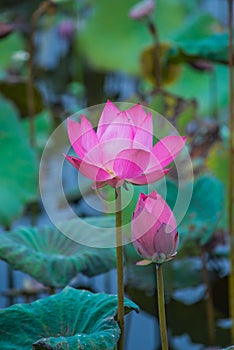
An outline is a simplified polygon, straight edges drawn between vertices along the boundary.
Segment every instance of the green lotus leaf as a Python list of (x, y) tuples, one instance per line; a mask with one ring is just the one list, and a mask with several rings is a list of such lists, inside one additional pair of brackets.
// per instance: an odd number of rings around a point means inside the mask
[[(61, 293), (42, 299), (36, 301), (30, 304), (19, 304), (0, 311), (0, 347), (5, 350), (28, 350), (32, 349), (39, 350), (95, 350), (114, 349), (120, 335), (120, 331), (115, 318), (117, 311), (117, 296), (100, 293), (94, 294), (84, 290), (77, 290), (67, 286)], [(136, 312), (140, 311), (136, 304), (125, 298), (125, 313), (135, 310)]]
[(203, 175), (195, 181), (193, 193), (190, 205), (188, 209), (187, 213), (182, 222), (179, 226), (178, 230), (180, 234), (181, 240), (181, 245), (194, 243), (198, 241), (200, 244), (204, 244), (208, 242), (211, 238), (214, 232), (223, 213), (224, 205), (224, 189), (222, 184), (217, 178), (207, 175)]
[[(229, 158), (228, 149), (224, 144), (220, 142), (216, 142), (211, 148), (209, 153), (206, 159), (205, 163), (209, 171), (214, 175), (223, 183), (225, 191), (225, 207), (224, 214), (222, 217), (221, 222), (221, 226), (225, 228), (229, 227), (228, 226), (228, 194), (229, 188), (228, 184), (229, 164)], [(233, 216), (234, 214), (234, 207), (233, 209)]]
[[(180, 77), (176, 82), (172, 84), (167, 88), (169, 92), (178, 96), (189, 99), (194, 99), (198, 102), (199, 112), (199, 116), (209, 115), (213, 112), (214, 108), (213, 101), (211, 101), (208, 89), (210, 89), (211, 94), (217, 87), (218, 89), (217, 99), (215, 103), (217, 108), (222, 108), (227, 106), (228, 100), (228, 67), (221, 65), (216, 64), (213, 68), (213, 72), (204, 72), (196, 70), (194, 68), (184, 65), (181, 69), (181, 73)], [(211, 84), (211, 80), (214, 76), (215, 82)], [(191, 81), (193, 82), (191, 85)]]
[(84, 218), (77, 218), (64, 222), (58, 223), (58, 227), (66, 236), (79, 243), (91, 247), (100, 248), (104, 248), (115, 247), (116, 243), (115, 236), (116, 229), (115, 216), (113, 215), (104, 215), (95, 217), (95, 216)]
[(5, 225), (9, 225), (12, 220), (21, 214), (26, 204), (37, 198), (37, 190), (38, 186), (37, 181), (38, 172), (36, 155), (30, 147), (27, 137), (24, 133), (18, 117), (18, 113), (10, 103), (6, 100), (0, 98), (0, 108), (1, 112), (0, 119), (0, 147), (1, 151), (0, 156), (1, 169), (0, 178), (0, 224)]
[(201, 13), (201, 12), (196, 15), (189, 18), (188, 19), (182, 26), (178, 26), (177, 30), (173, 32), (172, 37), (176, 42), (179, 42), (190, 39), (198, 39), (196, 40), (202, 39), (206, 37), (208, 37), (214, 33), (220, 33), (223, 29), (219, 21), (209, 13)]
[(186, 40), (173, 45), (168, 51), (167, 56), (168, 62), (172, 63), (193, 62), (197, 60), (207, 60), (211, 62), (228, 64), (229, 44), (228, 33), (214, 34), (208, 37), (202, 39), (196, 40)]
[[(53, 124), (51, 116), (49, 110), (43, 110), (42, 112), (38, 114), (34, 117), (35, 133), (35, 137), (37, 149), (42, 153), (51, 133), (53, 130)], [(29, 138), (30, 132), (29, 118), (24, 118), (22, 121), (23, 128), (24, 128), (26, 133)]]
[(2, 71), (7, 68), (13, 64), (12, 57), (17, 51), (25, 50), (24, 49), (24, 41), (21, 35), (15, 32), (10, 35), (0, 40), (0, 53), (1, 51), (0, 60), (0, 74), (3, 74)]
[(17, 230), (9, 232), (3, 232), (1, 235), (0, 258), (10, 264), (13, 269), (22, 271), (30, 275), (45, 285), (56, 287), (64, 287), (80, 272), (88, 276), (92, 276), (106, 272), (115, 267), (115, 250), (110, 248), (95, 248), (89, 247), (76, 243), (54, 228), (47, 227), (41, 228), (18, 228)]
[(228, 161), (229, 157), (228, 150), (223, 143), (219, 142), (216, 142), (211, 148), (205, 162), (207, 167), (212, 173), (214, 175), (224, 184), (227, 189), (228, 186), (228, 174), (229, 170)]

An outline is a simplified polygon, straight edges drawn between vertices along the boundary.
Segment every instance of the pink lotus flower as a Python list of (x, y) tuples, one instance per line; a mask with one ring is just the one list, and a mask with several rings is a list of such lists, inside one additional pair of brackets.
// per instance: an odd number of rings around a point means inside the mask
[(176, 251), (178, 243), (178, 233), (176, 227), (176, 221), (170, 208), (162, 198), (155, 190), (148, 196), (142, 193), (140, 195), (133, 215), (132, 226), (132, 234), (133, 244), (137, 251), (144, 259), (136, 264), (141, 265), (146, 265), (153, 262), (159, 264), (172, 259), (176, 255)]
[(112, 102), (108, 101), (103, 109), (96, 133), (91, 124), (83, 114), (79, 123), (68, 118), (68, 134), (70, 142), (79, 158), (66, 155), (66, 159), (85, 176), (91, 179), (95, 182), (95, 188), (103, 187), (107, 184), (115, 188), (123, 185), (126, 181), (133, 184), (142, 185), (155, 182), (167, 174), (170, 169), (165, 169), (166, 166), (171, 163), (181, 150), (185, 144), (186, 138), (178, 136), (166, 136), (153, 146), (153, 134), (152, 115), (145, 112), (140, 104), (135, 105), (129, 109), (121, 112)]

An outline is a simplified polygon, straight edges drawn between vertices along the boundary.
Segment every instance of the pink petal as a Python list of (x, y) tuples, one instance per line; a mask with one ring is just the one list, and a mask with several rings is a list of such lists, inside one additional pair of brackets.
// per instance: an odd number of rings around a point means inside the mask
[(105, 130), (99, 139), (100, 143), (101, 142), (107, 141), (115, 139), (125, 139), (133, 141), (134, 135), (134, 131), (132, 126), (128, 119), (128, 117), (126, 111), (122, 111), (124, 112), (119, 112), (119, 113), (114, 120), (108, 125), (107, 125)]
[(87, 163), (80, 159), (72, 156), (65, 155), (65, 158), (76, 168), (85, 176), (97, 182), (105, 181), (109, 179), (112, 179), (113, 176), (107, 172), (103, 169), (99, 167), (92, 164)]
[(169, 232), (171, 233), (166, 233), (166, 224), (162, 224), (155, 235), (154, 236), (154, 240), (153, 244), (155, 252), (161, 253), (165, 254), (166, 257), (170, 257), (171, 255), (175, 253), (177, 247), (178, 239), (178, 234), (176, 230)]
[(140, 193), (136, 206), (135, 210), (134, 210), (132, 218), (133, 220), (140, 214), (144, 207), (145, 203), (145, 200), (149, 197), (143, 193)]
[(152, 183), (160, 179), (166, 175), (170, 170), (171, 169), (158, 169), (149, 173), (138, 176), (128, 179), (128, 182), (130, 182), (137, 185), (143, 185)]
[[(145, 258), (151, 260), (151, 257), (155, 254), (154, 243), (154, 239), (155, 233), (158, 229), (159, 228), (156, 222), (155, 223), (155, 219), (150, 213), (146, 214), (146, 210), (145, 212), (140, 214), (140, 216), (135, 220), (135, 224), (133, 221), (132, 224), (132, 242), (138, 253)], [(137, 236), (140, 238), (135, 239), (136, 237)]]
[(136, 265), (141, 266), (145, 266), (150, 264), (154, 262), (153, 261), (144, 259), (145, 260), (138, 261), (136, 264)]
[[(164, 200), (158, 193), (157, 195), (157, 200), (155, 200), (151, 199), (152, 202), (150, 204), (150, 201), (146, 201), (146, 209), (151, 211), (158, 220), (160, 220), (161, 224), (166, 222), (168, 229), (171, 228), (171, 230), (175, 230), (177, 225), (176, 222), (174, 215), (171, 209)], [(151, 205), (151, 209), (150, 207)]]
[(147, 114), (139, 103), (135, 105), (134, 106), (127, 110), (127, 113), (131, 119), (132, 124), (136, 126), (140, 126), (143, 122), (147, 116)]
[(132, 141), (128, 139), (119, 138), (117, 139), (113, 139), (103, 142), (100, 143), (97, 147), (92, 150), (92, 157), (97, 159), (96, 160), (96, 161), (102, 157), (102, 164), (106, 167), (110, 169), (110, 170), (113, 169), (113, 165), (114, 161), (119, 153), (124, 150), (129, 149), (131, 149), (132, 143)]
[[(153, 129), (152, 116), (150, 113), (139, 126), (140, 127), (137, 127), (135, 132), (133, 148), (139, 148), (150, 149), (152, 148), (153, 140)], [(139, 146), (136, 145), (140, 144), (139, 145)]]
[(81, 115), (81, 121), (82, 122), (78, 123), (70, 119), (68, 119), (68, 135), (72, 146), (77, 154), (82, 158), (94, 147), (97, 146), (98, 142), (97, 136), (93, 128), (91, 123), (89, 121), (84, 115)]
[(120, 112), (118, 108), (110, 101), (108, 100), (106, 103), (100, 118), (97, 130), (97, 135), (98, 139), (100, 139), (106, 130), (106, 129), (110, 123), (111, 124)]
[(176, 136), (167, 136), (162, 139), (154, 146), (152, 151), (158, 161), (162, 167), (164, 167), (171, 163), (176, 157), (182, 149), (184, 146), (186, 141), (186, 137)]
[(147, 210), (144, 206), (139, 213), (138, 215), (135, 215), (131, 223), (132, 229), (132, 235), (133, 241), (135, 241), (141, 244), (146, 238), (147, 242), (151, 237), (152, 233), (154, 233), (155, 229), (155, 225), (157, 226), (156, 228), (157, 230), (159, 225), (160, 227), (160, 222), (158, 225), (157, 223), (154, 215)]
[(113, 169), (117, 177), (118, 177), (122, 179), (126, 179), (139, 176), (140, 175), (144, 173), (148, 165), (150, 157), (150, 152), (147, 152), (143, 150), (137, 149), (127, 149), (129, 150), (124, 150), (119, 153), (114, 161)]

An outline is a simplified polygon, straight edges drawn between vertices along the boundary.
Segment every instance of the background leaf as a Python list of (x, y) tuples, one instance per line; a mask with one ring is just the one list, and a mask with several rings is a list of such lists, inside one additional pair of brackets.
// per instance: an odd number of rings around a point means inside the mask
[(42, 228), (18, 228), (17, 230), (9, 232), (3, 232), (1, 235), (0, 259), (7, 261), (13, 269), (22, 271), (30, 275), (44, 285), (56, 287), (64, 287), (80, 272), (88, 276), (94, 276), (106, 272), (115, 267), (115, 250), (110, 248), (106, 249), (86, 247), (75, 242), (70, 239), (56, 229), (48, 227)]
[[(152, 43), (152, 39), (144, 22), (135, 21), (128, 17), (128, 13), (132, 5), (136, 4), (136, 0), (127, 0), (119, 2), (112, 0), (107, 1), (103, 0), (94, 1), (94, 9), (83, 30), (79, 33), (78, 44), (80, 50), (89, 63), (96, 69), (101, 70), (118, 70), (127, 72), (133, 74), (139, 74), (140, 70), (140, 56), (141, 52), (148, 44)], [(190, 9), (185, 3), (181, 3), (170, 0), (157, 0), (157, 11), (155, 11), (155, 20), (159, 29), (159, 35), (162, 41), (167, 39), (181, 24), (186, 18)]]
[(222, 63), (228, 64), (228, 55), (229, 41), (227, 32), (220, 34), (214, 34), (208, 37), (198, 40), (187, 40), (180, 42), (176, 44), (168, 50), (167, 55), (168, 62), (172, 63), (193, 62), (197, 60), (207, 60), (211, 62)]
[[(189, 99), (194, 99), (198, 102), (199, 112), (199, 116), (209, 116), (213, 110), (215, 105), (217, 109), (218, 108), (222, 108), (226, 106), (228, 102), (228, 68), (223, 65), (215, 65), (212, 72), (202, 71), (195, 70), (191, 67), (184, 65), (181, 69), (181, 74), (179, 79), (168, 87), (167, 90), (172, 93), (183, 97)], [(217, 99), (211, 99), (211, 95), (213, 91), (216, 91), (215, 96), (217, 96)]]
[(186, 215), (183, 220), (178, 229), (180, 234), (181, 240), (180, 239), (181, 245), (186, 244), (192, 245), (197, 243), (204, 244), (208, 242), (214, 233), (223, 212), (224, 208), (224, 189), (221, 182), (217, 178), (205, 175), (204, 175), (195, 181), (194, 186), (191, 202)]
[(0, 60), (0, 75), (3, 75), (3, 70), (9, 67), (12, 63), (12, 58), (13, 54), (19, 51), (24, 49), (24, 41), (21, 35), (15, 32), (14, 33), (0, 40), (0, 53), (1, 51)]
[(9, 225), (13, 219), (20, 215), (25, 205), (37, 198), (37, 176), (38, 166), (36, 156), (32, 149), (30, 147), (19, 120), (18, 114), (11, 104), (6, 100), (0, 99), (0, 108), (1, 112), (0, 119), (0, 147), (1, 151), (0, 156), (0, 161), (2, 170), (0, 174), (0, 224)]

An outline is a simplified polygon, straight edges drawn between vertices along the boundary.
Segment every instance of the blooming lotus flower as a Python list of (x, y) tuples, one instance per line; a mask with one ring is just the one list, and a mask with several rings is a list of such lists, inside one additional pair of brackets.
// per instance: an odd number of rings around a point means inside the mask
[(176, 255), (176, 251), (178, 243), (178, 233), (176, 227), (176, 220), (170, 208), (162, 198), (155, 190), (148, 196), (142, 193), (140, 195), (133, 215), (132, 226), (132, 234), (133, 244), (137, 251), (144, 259), (136, 264), (141, 265), (146, 265), (153, 262), (159, 264), (172, 259)]
[(155, 182), (167, 174), (170, 169), (165, 169), (166, 166), (171, 163), (181, 150), (185, 144), (186, 138), (178, 136), (166, 136), (153, 146), (153, 130), (152, 117), (151, 113), (147, 114), (143, 109), (140, 104), (135, 105), (128, 110), (120, 111), (112, 102), (108, 101), (103, 110), (96, 132), (87, 118), (82, 114), (80, 122), (78, 122), (68, 119), (68, 134), (70, 142), (79, 158), (66, 155), (66, 159), (85, 176), (91, 179), (95, 182), (94, 187), (99, 188), (108, 184), (115, 188), (121, 186), (126, 182), (132, 183), (138, 185), (142, 185)]

